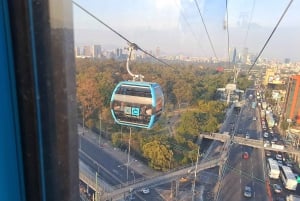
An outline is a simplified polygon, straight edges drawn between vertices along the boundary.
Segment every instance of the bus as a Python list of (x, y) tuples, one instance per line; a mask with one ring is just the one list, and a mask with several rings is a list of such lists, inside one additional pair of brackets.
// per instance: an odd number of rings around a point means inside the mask
[(274, 179), (278, 179), (280, 175), (280, 171), (279, 166), (276, 160), (272, 159), (273, 158), (268, 158), (267, 165), (268, 173), (269, 177)]
[(284, 166), (281, 167), (280, 176), (284, 187), (289, 190), (296, 190), (297, 186), (297, 181), (295, 176), (290, 167)]

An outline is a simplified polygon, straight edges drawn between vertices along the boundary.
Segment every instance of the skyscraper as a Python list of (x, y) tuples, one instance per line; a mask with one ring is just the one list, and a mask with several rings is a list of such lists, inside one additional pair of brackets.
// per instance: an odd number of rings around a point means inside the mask
[(295, 75), (290, 77), (288, 87), (288, 91), (286, 96), (285, 113), (286, 118), (294, 121), (298, 124), (300, 124), (300, 75)]
[(92, 50), (91, 46), (84, 46), (83, 49), (83, 56), (87, 57), (91, 57), (92, 55)]
[(102, 53), (101, 46), (102, 45), (93, 45), (92, 48), (92, 57), (95, 57), (100, 58)]
[(156, 57), (160, 57), (160, 48), (158, 46), (156, 49)]
[(75, 57), (77, 57), (81, 56), (81, 48), (78, 46), (76, 46), (75, 49)]
[(248, 57), (249, 59), (248, 55), (249, 57), (248, 52), (248, 48), (244, 48), (243, 50), (242, 61), (243, 63), (247, 63), (248, 61)]

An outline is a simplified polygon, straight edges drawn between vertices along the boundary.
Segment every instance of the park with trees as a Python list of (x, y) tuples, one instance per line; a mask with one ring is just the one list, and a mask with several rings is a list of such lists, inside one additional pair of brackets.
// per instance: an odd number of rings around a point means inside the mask
[[(233, 73), (220, 72), (216, 71), (217, 64), (213, 65), (204, 63), (178, 62), (172, 63), (172, 67), (151, 61), (137, 61), (131, 63), (131, 71), (144, 75), (144, 80), (159, 83), (163, 90), (165, 102), (164, 111), (160, 119), (152, 129), (132, 128), (132, 133), (130, 141), (131, 154), (148, 164), (151, 168), (161, 171), (166, 171), (173, 168), (195, 162), (197, 158), (197, 150), (199, 146), (197, 143), (198, 133), (209, 133), (218, 131), (224, 119), (226, 110), (229, 106), (224, 102), (217, 100), (216, 93), (217, 88), (222, 88), (233, 79)], [(111, 142), (114, 146), (124, 151), (128, 151), (129, 132), (129, 128), (115, 124), (111, 115), (110, 108), (110, 101), (113, 90), (118, 82), (131, 79), (126, 70), (126, 61), (119, 61), (111, 59), (76, 58), (76, 74), (78, 117), (78, 123), (84, 123), (86, 127), (95, 130), (102, 128), (101, 137), (105, 138)], [(239, 85), (245, 88), (249, 87), (252, 83), (247, 79), (247, 75), (240, 75), (238, 79)]]

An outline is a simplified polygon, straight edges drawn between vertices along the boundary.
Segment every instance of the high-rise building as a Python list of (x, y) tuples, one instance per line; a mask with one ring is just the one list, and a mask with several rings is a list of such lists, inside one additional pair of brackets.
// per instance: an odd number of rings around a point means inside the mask
[(83, 56), (87, 57), (91, 57), (92, 55), (92, 50), (91, 46), (84, 46), (83, 49)]
[(75, 57), (80, 57), (81, 55), (81, 48), (78, 46), (76, 46), (75, 49)]
[(288, 87), (286, 98), (285, 110), (285, 117), (294, 121), (298, 124), (300, 124), (300, 75), (295, 75), (290, 77)]
[(249, 57), (248, 48), (244, 48), (242, 57), (242, 61), (243, 63), (247, 63), (249, 59)]
[(100, 58), (102, 53), (101, 45), (93, 45), (92, 48), (92, 57), (95, 57)]
[(117, 48), (116, 51), (116, 56), (117, 58), (121, 58), (122, 56), (122, 48)]
[(284, 61), (285, 64), (289, 64), (291, 62), (290, 58), (285, 58)]
[(160, 57), (160, 48), (158, 46), (156, 49), (156, 57)]

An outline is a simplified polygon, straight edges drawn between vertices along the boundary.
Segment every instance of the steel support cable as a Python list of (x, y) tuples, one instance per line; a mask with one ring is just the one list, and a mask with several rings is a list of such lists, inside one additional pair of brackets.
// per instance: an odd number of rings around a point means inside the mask
[(288, 10), (293, 1), (294, 0), (290, 0), (290, 1), (283, 13), (280, 18), (273, 30), (272, 32), (265, 43), (263, 47), (256, 58), (254, 62), (251, 66), (248, 72), (248, 75), (256, 63), (258, 59), (261, 55), (267, 45), (275, 32), (277, 29), (280, 23)]
[(250, 15), (250, 20), (249, 18), (248, 26), (246, 32), (246, 34), (244, 42), (244, 47), (246, 47), (246, 43), (248, 38), (249, 28), (250, 30), (250, 25), (252, 21), (253, 14), (256, 2), (256, 0), (253, 0), (253, 3)]
[(93, 14), (79, 4), (74, 1), (72, 1), (72, 3), (82, 10), (95, 19), (95, 20), (99, 22), (113, 32), (128, 43), (129, 46), (135, 46), (136, 48), (137, 49), (163, 64), (168, 66), (172, 68), (175, 68), (165, 62), (163, 60), (159, 59), (146, 51), (134, 43), (133, 43), (130, 41), (125, 37), (117, 31), (107, 24), (101, 20)]
[[(227, 46), (228, 62), (228, 66), (230, 69), (230, 45), (229, 47), (230, 41), (229, 34), (228, 19), (228, 1), (226, 0), (226, 22), (227, 38)], [(234, 77), (235, 75), (235, 69), (234, 71)]]
[(209, 34), (205, 23), (199, 7), (197, 0), (194, 0), (195, 3), (200, 16), (206, 32), (208, 38), (210, 43), (210, 45), (213, 51), (214, 55), (217, 59), (218, 61), (218, 58), (215, 51), (214, 47)]
[[(202, 45), (201, 47), (201, 42), (199, 38), (197, 38), (197, 36), (193, 29), (192, 28), (191, 24), (189, 23), (185, 15), (181, 12), (180, 13), (180, 14), (183, 18), (185, 22), (188, 26), (191, 31), (192, 34), (195, 39), (198, 43), (201, 50), (204, 51)], [(178, 4), (177, 4), (176, 0), (174, 0), (176, 5), (178, 8), (179, 10), (180, 8)]]

